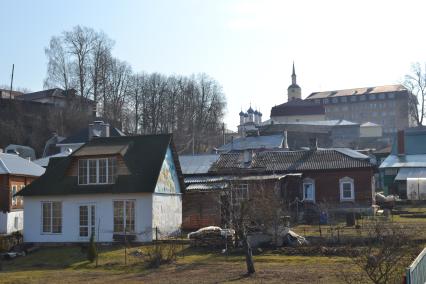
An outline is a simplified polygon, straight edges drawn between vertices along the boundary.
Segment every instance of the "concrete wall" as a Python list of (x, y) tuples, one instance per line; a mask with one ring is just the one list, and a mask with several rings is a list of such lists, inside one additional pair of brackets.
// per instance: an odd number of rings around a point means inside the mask
[[(113, 241), (113, 200), (135, 200), (135, 229), (137, 241), (150, 241), (152, 229), (152, 194), (148, 193), (139, 193), (135, 194), (100, 194), (64, 196), (26, 197), (24, 199), (25, 204), (24, 227), (24, 242), (87, 242), (89, 238), (79, 238), (79, 206), (85, 204), (94, 204), (96, 207), (96, 233), (99, 225), (99, 241), (104, 242), (109, 242)], [(58, 234), (50, 234), (42, 233), (41, 210), (42, 206), (41, 201), (62, 201), (62, 233)]]
[[(10, 234), (14, 232), (23, 230), (23, 210), (17, 210), (11, 212), (5, 213), (1, 213), (0, 211), (0, 234)], [(15, 218), (17, 222), (15, 224)]]
[[(152, 195), (152, 204), (153, 228), (158, 228), (159, 232), (159, 238), (163, 238), (176, 233), (180, 231), (182, 223), (182, 194), (166, 194), (156, 193)], [(152, 236), (155, 238), (155, 235)]]
[(375, 137), (382, 137), (382, 127), (379, 125), (375, 126), (361, 126), (360, 129), (360, 137), (364, 138)]

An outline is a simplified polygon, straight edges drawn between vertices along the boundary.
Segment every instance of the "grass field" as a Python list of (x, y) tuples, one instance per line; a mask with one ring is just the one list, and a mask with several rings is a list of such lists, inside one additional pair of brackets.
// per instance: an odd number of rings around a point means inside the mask
[[(85, 255), (79, 247), (67, 247), (41, 249), (27, 256), (8, 261), (2, 261), (3, 268), (0, 274), (0, 283), (115, 283), (124, 281), (126, 283), (209, 283), (300, 283), (341, 283), (338, 273), (344, 269), (356, 272), (352, 266), (350, 260), (344, 257), (302, 256), (290, 256), (274, 253), (265, 253), (254, 256), (257, 273), (249, 277), (245, 275), (245, 264), (243, 255), (235, 255), (227, 256), (217, 253), (196, 250), (186, 249), (184, 255), (178, 258), (176, 262), (154, 269), (150, 269), (145, 266), (139, 257), (127, 255), (127, 265), (124, 264), (124, 249), (116, 247), (103, 248), (100, 254), (98, 267), (85, 260)], [(147, 247), (128, 248), (128, 254), (140, 248), (143, 252)]]

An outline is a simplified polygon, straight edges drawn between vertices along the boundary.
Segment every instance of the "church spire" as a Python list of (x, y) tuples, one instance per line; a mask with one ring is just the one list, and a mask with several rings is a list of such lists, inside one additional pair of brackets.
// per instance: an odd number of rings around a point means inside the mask
[(292, 79), (292, 84), (295, 85), (296, 83), (296, 76), (294, 62), (293, 60), (293, 64)]

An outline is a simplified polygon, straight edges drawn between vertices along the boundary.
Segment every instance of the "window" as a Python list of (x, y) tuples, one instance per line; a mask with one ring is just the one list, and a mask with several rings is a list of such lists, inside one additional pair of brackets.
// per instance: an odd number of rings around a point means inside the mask
[(248, 189), (248, 184), (236, 184), (235, 186), (234, 184), (232, 191), (231, 190), (232, 200), (234, 204), (238, 204), (245, 200), (248, 200), (249, 196)]
[[(18, 197), (18, 201), (19, 201), (21, 206), (23, 206), (24, 202), (23, 198), (24, 197), (20, 196)], [(21, 185), (20, 188), (21, 191), (25, 186), (26, 185)]]
[(332, 103), (337, 103), (338, 102), (338, 98), (333, 98), (332, 101)]
[(394, 99), (395, 98), (395, 94), (393, 93), (388, 93), (388, 98), (390, 99)]
[(341, 97), (341, 99), (340, 99), (342, 103), (346, 103), (347, 102), (347, 98), (345, 97)]
[(83, 205), (79, 206), (79, 236), (82, 237), (90, 237), (91, 235), (95, 235), (95, 205)]
[(363, 101), (367, 100), (366, 99), (366, 97), (367, 96), (364, 95), (360, 96), (360, 100)]
[(315, 187), (314, 180), (310, 179), (305, 179), (303, 182), (303, 200), (310, 201), (315, 201)]
[(52, 233), (57, 234), (62, 233), (62, 203), (60, 202), (42, 202), (42, 232), (45, 233)]
[(17, 204), (17, 196), (14, 195), (17, 193), (17, 185), (12, 185), (12, 206), (16, 206)]
[(329, 102), (329, 100), (328, 99), (324, 99), (323, 102), (324, 104), (328, 104)]
[(345, 178), (340, 179), (340, 197), (341, 201), (352, 200), (356, 199), (355, 198), (354, 193), (354, 180), (348, 177), (343, 177)]
[(320, 99), (316, 99), (314, 100), (315, 104), (320, 104), (321, 103)]
[(116, 168), (116, 158), (112, 158), (92, 159), (82, 159), (78, 161), (78, 182), (80, 185), (93, 184), (111, 184), (115, 182)]
[(114, 233), (135, 233), (135, 200), (119, 200), (113, 202), (114, 212)]
[(352, 102), (356, 102), (357, 98), (356, 96), (351, 96), (351, 100)]
[(383, 93), (379, 94), (379, 99), (385, 99), (385, 95), (386, 94)]
[(370, 94), (369, 99), (370, 100), (375, 100), (376, 99), (376, 95), (374, 94)]
[(19, 229), (19, 218), (20, 217), (16, 216), (14, 218), (14, 229), (17, 230)]

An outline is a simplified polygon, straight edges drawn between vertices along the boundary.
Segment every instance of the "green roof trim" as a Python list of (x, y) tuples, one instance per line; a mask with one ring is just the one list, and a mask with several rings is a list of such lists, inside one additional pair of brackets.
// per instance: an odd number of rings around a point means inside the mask
[[(69, 156), (65, 157), (52, 158), (44, 175), (37, 179), (20, 191), (17, 195), (24, 196), (68, 195), (79, 194), (110, 193), (137, 193), (144, 192), (151, 193), (155, 192), (156, 185), (167, 150), (170, 147), (181, 190), (184, 190), (184, 182), (177, 154), (171, 134), (160, 134), (158, 135), (146, 135), (100, 138), (94, 138)], [(99, 147), (104, 149), (109, 146), (113, 147), (119, 145), (128, 146), (126, 151), (123, 156), (124, 162), (132, 175), (119, 175), (114, 184), (100, 185), (78, 185), (78, 180), (76, 176), (66, 176), (66, 173), (74, 159), (80, 158), (74, 155), (81, 151), (86, 147)]]

